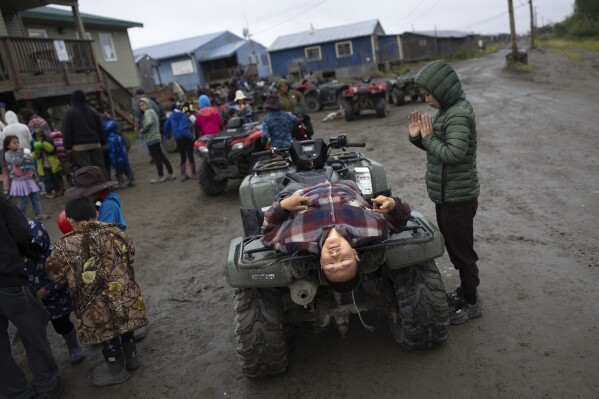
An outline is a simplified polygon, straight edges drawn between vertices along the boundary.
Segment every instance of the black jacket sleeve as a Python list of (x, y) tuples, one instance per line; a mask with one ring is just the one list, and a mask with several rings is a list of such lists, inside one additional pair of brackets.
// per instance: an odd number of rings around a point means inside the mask
[(422, 136), (420, 135), (416, 136), (418, 137), (414, 137), (410, 136), (409, 139), (412, 144), (421, 149), (425, 151), (426, 151), (426, 148), (423, 146), (422, 141)]

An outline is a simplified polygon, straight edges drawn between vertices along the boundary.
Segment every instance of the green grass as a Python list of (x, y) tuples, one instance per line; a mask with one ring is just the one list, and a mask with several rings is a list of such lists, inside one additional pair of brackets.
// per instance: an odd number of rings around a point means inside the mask
[(581, 49), (593, 51), (599, 51), (599, 39), (578, 39), (580, 40), (558, 39), (554, 38), (554, 39), (541, 40), (541, 46), (545, 48), (549, 47), (549, 48), (566, 50), (571, 49)]
[(535, 69), (533, 65), (521, 63), (522, 62), (512, 61), (508, 61), (507, 64), (507, 69), (510, 70), (520, 72), (524, 72), (528, 73), (529, 72), (533, 72)]

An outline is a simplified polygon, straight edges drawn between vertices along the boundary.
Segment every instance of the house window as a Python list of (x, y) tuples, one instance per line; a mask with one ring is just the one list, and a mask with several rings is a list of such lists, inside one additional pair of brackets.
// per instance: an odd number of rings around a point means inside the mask
[(182, 60), (184, 61), (180, 61), (171, 63), (171, 69), (174, 76), (176, 76), (194, 73), (194, 71), (193, 64), (191, 60)]
[(316, 60), (320, 60), (322, 59), (320, 46), (315, 46), (313, 47), (309, 47), (305, 48), (305, 58), (310, 61)]
[(117, 61), (116, 49), (115, 48), (112, 37), (112, 34), (108, 33), (99, 33), (99, 40), (102, 50), (105, 61)]
[(337, 58), (352, 56), (353, 54), (352, 42), (350, 41), (344, 41), (346, 42), (342, 42), (336, 43), (336, 52)]
[(28, 29), (28, 34), (30, 38), (48, 38), (47, 33), (45, 29)]
[(426, 39), (423, 39), (419, 40), (419, 46), (422, 47), (426, 47), (427, 45), (427, 41)]

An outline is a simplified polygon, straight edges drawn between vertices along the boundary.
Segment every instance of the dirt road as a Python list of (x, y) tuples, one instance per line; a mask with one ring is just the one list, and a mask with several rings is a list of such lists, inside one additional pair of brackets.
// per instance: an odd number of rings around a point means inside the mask
[[(261, 382), (243, 378), (237, 363), (232, 326), (232, 289), (227, 286), (222, 270), (230, 239), (241, 234), (237, 193), (239, 182), (231, 182), (225, 194), (217, 198), (204, 196), (194, 182), (147, 183), (156, 171), (138, 146), (132, 150), (133, 166), (139, 182), (136, 188), (120, 191), (125, 216), (137, 250), (136, 268), (151, 320), (150, 335), (137, 346), (144, 365), (125, 384), (102, 389), (91, 387), (86, 379), (90, 369), (101, 361), (98, 348), (87, 349), (88, 359), (81, 365), (70, 367), (63, 343), (48, 329), (67, 385), (63, 398), (367, 398), (597, 398), (599, 394), (599, 348), (597, 344), (599, 312), (599, 206), (599, 53), (583, 53), (582, 60), (536, 51), (528, 55), (536, 71), (530, 75), (505, 71), (504, 52), (454, 64), (476, 113), (479, 138), (478, 161), (481, 191), (479, 212), (475, 221), (476, 247), (479, 253), (484, 317), (451, 328), (448, 343), (436, 350), (410, 353), (397, 347), (384, 321), (371, 320), (377, 328), (372, 334), (354, 320), (344, 341), (334, 329), (323, 335), (300, 333), (292, 338), (290, 366), (285, 374)], [(349, 124), (342, 119), (322, 124), (321, 120), (330, 110), (313, 115), (317, 136), (326, 138), (344, 132), (353, 140), (367, 141), (366, 153), (386, 166), (391, 187), (433, 221), (435, 209), (425, 193), (424, 181), (425, 155), (407, 142), (406, 115), (415, 108), (431, 113), (424, 103), (392, 107), (387, 119), (365, 116)], [(446, 256), (438, 261), (447, 289), (453, 289), (459, 280)], [(64, 199), (44, 201), (46, 210), (57, 216)], [(55, 224), (49, 224), (52, 239), (60, 237)]]

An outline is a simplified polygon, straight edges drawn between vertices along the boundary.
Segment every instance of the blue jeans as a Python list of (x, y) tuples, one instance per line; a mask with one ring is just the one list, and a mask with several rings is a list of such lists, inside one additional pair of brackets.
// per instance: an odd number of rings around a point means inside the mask
[(19, 197), (18, 206), (19, 209), (25, 216), (26, 214), (28, 198), (31, 199), (33, 211), (36, 217), (42, 213), (39, 192), (35, 192), (30, 194), (26, 196)]

